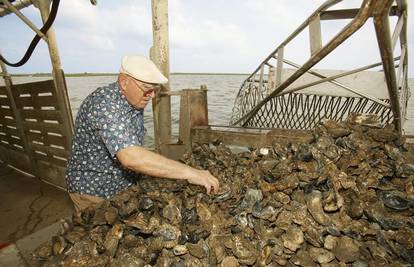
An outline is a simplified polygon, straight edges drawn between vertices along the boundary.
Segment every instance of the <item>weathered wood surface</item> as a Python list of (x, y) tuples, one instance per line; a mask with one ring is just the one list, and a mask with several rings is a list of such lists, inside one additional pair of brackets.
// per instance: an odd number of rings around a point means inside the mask
[[(169, 55), (168, 11), (168, 0), (151, 0), (152, 12), (153, 44), (150, 50), (150, 58), (168, 80), (170, 78)], [(168, 94), (161, 97), (161, 95), (156, 95), (152, 100), (153, 114), (154, 136), (155, 149), (161, 154), (165, 155), (173, 153), (173, 151), (168, 151), (168, 145), (171, 141), (171, 99)], [(162, 92), (170, 92), (170, 82), (162, 86)]]
[(21, 138), (15, 135), (0, 135), (0, 141), (2, 141), (6, 142), (10, 145), (13, 146), (15, 144), (21, 147), (23, 147), (23, 142)]
[(8, 116), (13, 117), (14, 115), (13, 111), (9, 108), (6, 108), (0, 107), (0, 114), (3, 116)]
[(23, 150), (19, 151), (14, 150), (0, 143), (0, 158), (2, 161), (7, 163), (25, 172), (30, 173), (31, 171), (31, 161), (30, 161), (28, 156)]
[[(61, 108), (65, 106), (60, 104), (56, 92), (55, 82), (52, 80), (45, 81), (36, 82), (14, 85), (10, 85), (11, 89), (9, 95), (5, 87), (0, 87), (0, 95), (3, 94), (0, 98), (0, 111), (0, 144), (1, 150), (5, 155), (3, 160), (16, 168), (21, 169), (42, 179), (59, 186), (64, 187), (64, 169), (67, 163), (67, 158), (69, 157), (70, 141), (71, 136), (67, 136), (67, 120), (64, 120)], [(19, 160), (19, 158), (24, 158), (24, 160)], [(20, 120), (15, 119), (17, 116)]]
[(32, 107), (36, 108), (47, 107), (52, 107), (56, 109), (60, 109), (57, 103), (57, 100), (55, 96), (32, 96), (30, 97), (21, 97), (14, 99), (16, 100), (16, 104), (19, 109), (23, 109), (23, 107)]
[(262, 129), (253, 129), (237, 127), (211, 126), (199, 126), (192, 128), (192, 143), (210, 143), (216, 141), (221, 142), (227, 145), (231, 145), (247, 147), (264, 147), (273, 145), (276, 142), (310, 142), (313, 138), (309, 131), (296, 130), (274, 129), (270, 130)]
[(27, 83), (17, 84), (13, 85), (13, 92), (18, 95), (25, 94), (29, 94), (33, 95), (36, 94), (53, 93), (55, 90), (53, 80), (43, 80), (45, 81), (40, 81), (32, 83)]
[(61, 124), (55, 123), (35, 122), (25, 121), (24, 124), (24, 128), (26, 131), (31, 130), (35, 130), (43, 132), (51, 132), (63, 135), (63, 132), (61, 128)]
[[(354, 9), (348, 9), (332, 10), (322, 11), (320, 15), (322, 21), (323, 20), (329, 20), (348, 19), (352, 19), (358, 14), (359, 10), (360, 9), (356, 8)], [(389, 15), (392, 16), (397, 16), (399, 12), (397, 6), (393, 6), (390, 10)]]
[(53, 145), (65, 147), (67, 149), (69, 148), (66, 143), (66, 141), (64, 137), (62, 136), (58, 136), (54, 135), (46, 134), (31, 132), (27, 132), (26, 135), (30, 143), (34, 141), (43, 143), (45, 145)]
[(57, 122), (62, 123), (61, 113), (59, 111), (55, 110), (21, 110), (22, 117), (26, 119), (35, 119), (41, 121), (47, 120), (51, 121), (56, 120)]
[(322, 40), (321, 27), (320, 18), (319, 14), (314, 16), (314, 18), (310, 20), (309, 25), (309, 39), (311, 55), (313, 56), (315, 54), (322, 48)]
[(202, 86), (202, 89), (188, 90), (182, 90), (183, 94), (181, 95), (180, 106), (180, 115), (179, 138), (180, 142), (184, 143), (188, 151), (191, 149), (191, 128), (197, 126), (208, 126), (208, 115), (207, 92), (207, 88)]
[[(283, 68), (284, 52), (284, 46), (282, 46), (277, 49), (277, 65), (276, 82), (276, 86), (279, 86), (282, 82), (282, 72)], [(275, 86), (272, 90), (276, 88)]]

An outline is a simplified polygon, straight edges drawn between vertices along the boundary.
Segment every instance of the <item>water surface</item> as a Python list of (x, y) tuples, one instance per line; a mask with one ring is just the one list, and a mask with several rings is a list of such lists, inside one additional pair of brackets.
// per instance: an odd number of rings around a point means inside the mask
[[(172, 90), (191, 89), (200, 88), (201, 85), (206, 85), (208, 90), (208, 101), (209, 123), (216, 125), (228, 125), (230, 118), (234, 100), (240, 86), (248, 75), (222, 75), (200, 74), (175, 74), (170, 77)], [(81, 77), (66, 77), (69, 96), (74, 117), (75, 117), (81, 103), (85, 97), (98, 87), (114, 82), (118, 78), (115, 76), (85, 76)], [(145, 124), (148, 131), (146, 139), (146, 146), (153, 146), (153, 140), (152, 107), (149, 103), (145, 111)], [(414, 100), (411, 96), (408, 107), (407, 118), (404, 129), (406, 134), (414, 135)], [(173, 96), (171, 101), (173, 132), (176, 137), (178, 133), (179, 96)], [(40, 77), (13, 77), (14, 83), (43, 80), (48, 78)], [(409, 79), (409, 86), (414, 89), (414, 79)], [(2, 78), (0, 84), (3, 84)]]

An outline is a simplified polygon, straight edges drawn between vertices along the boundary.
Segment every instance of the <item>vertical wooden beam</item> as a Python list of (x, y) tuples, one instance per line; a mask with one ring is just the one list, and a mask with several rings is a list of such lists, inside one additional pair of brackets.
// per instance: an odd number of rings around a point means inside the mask
[(400, 40), (401, 44), (407, 44), (407, 16), (408, 18), (407, 11), (407, 1), (405, 0), (396, 0), (398, 8), (399, 9), (401, 13), (399, 17), (403, 17), (404, 22), (403, 25), (400, 35)]
[(395, 46), (399, 37), (401, 34), (402, 29), (405, 23), (404, 18), (404, 16), (400, 16), (393, 32), (392, 39), (391, 38), (392, 48), (393, 52), (395, 47)]
[(312, 56), (318, 51), (322, 48), (321, 26), (320, 20), (320, 16), (321, 15), (317, 14), (310, 20), (309, 25), (310, 46), (311, 56)]
[(7, 95), (10, 101), (11, 108), (16, 122), (17, 129), (20, 134), (22, 139), (23, 147), (29, 159), (30, 163), (29, 170), (30, 168), (30, 173), (38, 177), (38, 173), (35, 167), (35, 160), (33, 156), (33, 152), (26, 137), (23, 125), (23, 120), (20, 113), (18, 109), (13, 95), (12, 88), (12, 80), (3, 61), (0, 60), (0, 65), (5, 84), (6, 89), (7, 91)]
[[(151, 59), (168, 79), (170, 78), (169, 65), (169, 44), (168, 21), (168, 0), (152, 0), (152, 12), (153, 34), (153, 45), (150, 50), (150, 57)], [(168, 149), (168, 146), (163, 146), (171, 142), (171, 100), (169, 94), (161, 97), (156, 97), (152, 100), (154, 124), (154, 137), (156, 150), (164, 155), (166, 154), (165, 149)], [(164, 91), (170, 91), (170, 82), (169, 84), (164, 85), (162, 89)]]
[(262, 94), (264, 78), (264, 70), (265, 64), (262, 64), (261, 69), (260, 67), (259, 82), (258, 95), (258, 99), (262, 100)]
[(198, 89), (183, 90), (182, 92), (180, 104), (180, 118), (179, 139), (185, 146), (188, 152), (191, 148), (191, 129), (195, 126), (208, 126), (208, 115), (207, 92), (207, 88), (205, 85)]
[[(64, 133), (66, 138), (67, 146), (70, 147), (74, 128), (73, 121), (72, 113), (69, 100), (66, 83), (63, 70), (62, 70), (56, 38), (55, 33), (53, 27), (51, 27), (46, 34), (48, 41), (47, 43), (49, 51), (51, 61), (52, 65), (52, 72), (56, 88), (56, 92), (58, 101), (58, 105), (62, 116), (62, 120), (64, 129)], [(37, 0), (33, 2), (40, 11), (43, 23), (46, 22), (50, 14), (50, 0)]]
[(4, 62), (0, 60), (0, 65), (2, 73), (2, 74), (5, 84), (6, 89), (11, 91), (12, 84), (12, 80), (11, 77), (8, 72), (6, 66)]
[(397, 132), (401, 135), (402, 133), (402, 129), (401, 112), (398, 92), (396, 75), (395, 70), (391, 40), (391, 36), (390, 29), (388, 13), (391, 6), (393, 0), (385, 0), (377, 4), (376, 9), (374, 16), (374, 24), (381, 56), (383, 64), (384, 73), (390, 98), (391, 106), (393, 112), (394, 120), (395, 127)]
[(397, 72), (397, 85), (400, 86), (401, 84), (401, 78), (402, 80), (401, 74), (403, 73), (404, 65), (405, 58), (407, 49), (405, 45), (403, 45), (401, 49), (401, 54), (399, 62), (399, 64)]
[(188, 123), (190, 119), (189, 108), (189, 91), (187, 90), (182, 90), (181, 93), (182, 91), (180, 98), (180, 105), (179, 126), (179, 138), (178, 143), (181, 143), (186, 145), (186, 143), (189, 139), (189, 135), (188, 133), (190, 130), (189, 123)]
[[(403, 18), (403, 23), (399, 38), (400, 42), (400, 46), (401, 54), (400, 64), (402, 65), (402, 69), (400, 71), (400, 65), (398, 72), (402, 71), (402, 82), (400, 80), (398, 84), (401, 82), (401, 90), (405, 97), (405, 103), (402, 103), (403, 107), (402, 115), (405, 118), (407, 110), (409, 90), (408, 85), (408, 56), (407, 33), (407, 0), (396, 0), (398, 8), (400, 11), (399, 19)], [(402, 128), (404, 120), (402, 120)], [(396, 76), (399, 78), (401, 76)]]
[(403, 101), (401, 101), (401, 115), (403, 119), (402, 122), (402, 127), (404, 127), (404, 123), (408, 118), (406, 117), (408, 105), (408, 101), (410, 97), (410, 94), (408, 86), (408, 72), (407, 68), (404, 68), (403, 75), (401, 82), (401, 85), (399, 85), (402, 89), (401, 97)]
[(277, 51), (277, 67), (276, 72), (277, 70), (276, 77), (276, 87), (280, 85), (282, 81), (282, 76), (284, 60), (284, 46), (281, 46)]
[(268, 78), (268, 82), (267, 93), (269, 94), (276, 86), (276, 72), (274, 67), (272, 66), (273, 67), (269, 67)]

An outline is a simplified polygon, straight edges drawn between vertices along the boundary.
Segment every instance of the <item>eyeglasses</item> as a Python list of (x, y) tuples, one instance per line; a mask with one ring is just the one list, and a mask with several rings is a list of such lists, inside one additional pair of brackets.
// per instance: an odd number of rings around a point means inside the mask
[(161, 87), (157, 84), (144, 83), (136, 80), (134, 78), (130, 77), (131, 81), (132, 79), (133, 81), (138, 88), (143, 92), (144, 96), (147, 96), (152, 94), (153, 93), (157, 94)]

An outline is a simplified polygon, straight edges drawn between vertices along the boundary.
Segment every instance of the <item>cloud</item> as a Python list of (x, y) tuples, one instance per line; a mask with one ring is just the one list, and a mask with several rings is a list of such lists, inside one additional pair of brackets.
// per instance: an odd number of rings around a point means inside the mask
[(170, 2), (170, 14), (169, 18), (170, 22), (170, 38), (172, 59), (179, 60), (179, 64), (171, 63), (175, 71), (207, 71), (212, 72), (226, 70), (222, 67), (230, 61), (239, 61), (244, 59), (245, 52), (250, 50), (249, 42), (247, 33), (240, 25), (212, 15), (203, 11), (203, 5), (196, 6), (192, 5), (186, 5), (186, 1), (175, 0)]
[[(196, 0), (169, 0), (169, 23), (171, 71), (224, 72), (250, 72), (284, 40), (317, 8), (326, 0), (301, 1), (280, 0), (233, 0), (204, 2)], [(121, 56), (126, 53), (137, 53), (148, 55), (148, 51), (152, 44), (152, 28), (151, 1), (126, 0), (122, 1), (99, 1), (98, 6), (93, 6), (86, 0), (62, 1), (55, 25), (56, 34), (63, 66), (67, 72), (88, 71), (116, 71)], [(379, 61), (378, 50), (371, 20), (363, 29), (317, 66), (327, 68), (350, 68)], [(0, 38), (3, 50), (12, 58), (18, 58), (34, 34), (29, 30), (20, 31), (26, 27), (13, 14), (2, 19), (5, 23)], [(286, 58), (302, 63), (309, 57), (308, 33), (306, 29), (286, 50)], [(349, 20), (337, 22), (330, 21), (322, 23), (324, 43), (328, 42)], [(42, 60), (47, 63), (38, 62), (22, 67), (20, 71), (48, 71), (50, 67), (47, 60)], [(23, 13), (40, 25), (40, 14), (34, 7), (23, 9)], [(360, 6), (361, 0), (350, 0), (339, 3), (335, 8), (353, 8)], [(413, 20), (409, 19), (408, 32), (409, 51), (413, 50)], [(40, 55), (48, 52), (43, 45), (34, 54), (37, 61)], [(414, 69), (410, 68), (410, 76), (413, 76)], [(409, 5), (409, 15), (413, 8)]]
[(88, 1), (80, 0), (62, 1), (61, 14), (62, 18), (57, 26), (58, 29), (61, 28), (65, 34), (70, 35), (72, 39), (96, 49), (109, 50), (115, 49), (115, 40), (121, 38), (131, 35), (140, 35), (147, 36), (151, 34), (151, 15), (142, 3), (138, 1), (126, 1), (121, 4), (105, 5), (103, 3), (95, 7), (91, 5)]

